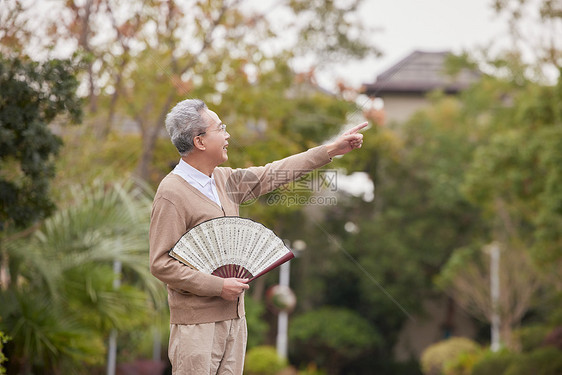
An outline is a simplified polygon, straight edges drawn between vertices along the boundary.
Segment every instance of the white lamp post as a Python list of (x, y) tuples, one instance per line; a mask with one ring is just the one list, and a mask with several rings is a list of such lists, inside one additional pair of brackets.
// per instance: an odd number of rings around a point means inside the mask
[(489, 248), (490, 256), (490, 283), (492, 307), (491, 326), (491, 349), (494, 353), (499, 350), (501, 346), (500, 339), (500, 319), (499, 312), (500, 284), (499, 270), (500, 260), (500, 249), (497, 243), (493, 243)]
[[(287, 358), (288, 354), (288, 319), (289, 311), (283, 310), (278, 313), (278, 327), (276, 341), (276, 345), (277, 353), (280, 358)], [(279, 287), (290, 290), (290, 261), (284, 263), (280, 266)], [(303, 251), (306, 249), (306, 243), (301, 240), (294, 240), (292, 250), (294, 250), (295, 256), (296, 257)], [(286, 241), (287, 246), (291, 249), (290, 242)]]
[[(117, 329), (112, 329), (110, 333), (109, 342), (108, 354), (107, 367), (107, 375), (115, 375), (116, 369), (117, 340)], [(115, 277), (113, 281), (113, 289), (116, 290), (120, 288), (121, 282), (121, 270), (122, 266), (121, 261), (115, 260), (113, 264), (113, 269)]]

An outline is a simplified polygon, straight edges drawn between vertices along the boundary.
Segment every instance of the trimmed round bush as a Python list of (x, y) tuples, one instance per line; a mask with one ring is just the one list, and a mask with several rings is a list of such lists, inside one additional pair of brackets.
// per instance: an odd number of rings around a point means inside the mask
[(277, 354), (276, 349), (270, 346), (258, 346), (249, 350), (246, 356), (244, 370), (245, 368), (244, 374), (249, 375), (274, 375), (285, 368), (288, 365), (286, 360), (281, 358)]
[(480, 349), (479, 345), (470, 339), (461, 337), (454, 337), (434, 344), (425, 349), (421, 357), (421, 364), (422, 372), (426, 375), (441, 375), (447, 362), (455, 360), (459, 356), (466, 353), (477, 353)]

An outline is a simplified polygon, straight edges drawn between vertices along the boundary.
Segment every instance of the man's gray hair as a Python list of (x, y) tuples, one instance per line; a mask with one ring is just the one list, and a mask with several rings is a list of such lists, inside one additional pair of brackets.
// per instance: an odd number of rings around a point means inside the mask
[(202, 100), (196, 99), (187, 99), (176, 104), (166, 116), (165, 125), (172, 142), (182, 156), (187, 155), (194, 147), (193, 138), (207, 129), (208, 124), (203, 117), (205, 115), (203, 111), (208, 108)]

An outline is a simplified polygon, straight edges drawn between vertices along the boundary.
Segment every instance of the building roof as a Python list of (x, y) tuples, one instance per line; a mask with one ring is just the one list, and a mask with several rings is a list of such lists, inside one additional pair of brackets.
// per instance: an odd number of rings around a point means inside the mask
[(386, 94), (423, 94), (436, 89), (440, 89), (447, 93), (456, 93), (466, 88), (480, 77), (480, 72), (463, 69), (457, 75), (453, 77), (447, 74), (445, 70), (445, 63), (450, 51), (434, 52), (415, 51), (385, 71), (378, 75), (375, 82), (364, 85), (364, 92), (369, 96), (373, 96), (382, 97)]

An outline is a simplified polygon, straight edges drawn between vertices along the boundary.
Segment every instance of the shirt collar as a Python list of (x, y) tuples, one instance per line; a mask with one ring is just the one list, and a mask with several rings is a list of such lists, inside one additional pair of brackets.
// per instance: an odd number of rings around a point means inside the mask
[(202, 187), (203, 187), (210, 183), (214, 183), (214, 178), (208, 176), (202, 172), (192, 166), (186, 162), (181, 158), (178, 164), (174, 169), (181, 175), (186, 176), (197, 183)]

